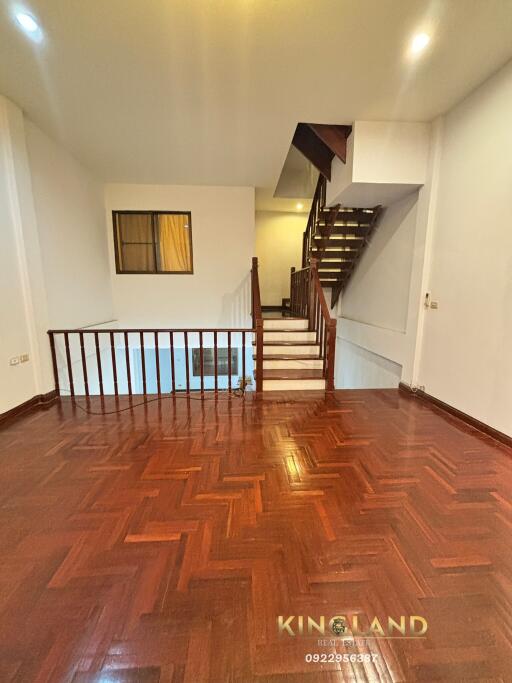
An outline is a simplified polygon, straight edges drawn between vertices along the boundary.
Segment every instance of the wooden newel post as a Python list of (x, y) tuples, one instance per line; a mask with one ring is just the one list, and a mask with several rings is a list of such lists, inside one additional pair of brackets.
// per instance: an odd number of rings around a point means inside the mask
[(336, 320), (331, 318), (328, 323), (327, 330), (327, 346), (326, 379), (326, 391), (334, 391), (335, 387), (334, 382), (335, 360), (336, 334)]
[(260, 394), (263, 390), (263, 320), (259, 318), (256, 322), (256, 392)]
[(310, 331), (315, 330), (316, 297), (315, 279), (317, 276), (317, 259), (311, 256), (310, 263), (309, 280), (308, 303), (308, 326)]
[(253, 328), (255, 332), (256, 356), (256, 393), (261, 393), (263, 389), (263, 321), (261, 307), (261, 303), (258, 272), (258, 261), (257, 257), (252, 257), (252, 308)]

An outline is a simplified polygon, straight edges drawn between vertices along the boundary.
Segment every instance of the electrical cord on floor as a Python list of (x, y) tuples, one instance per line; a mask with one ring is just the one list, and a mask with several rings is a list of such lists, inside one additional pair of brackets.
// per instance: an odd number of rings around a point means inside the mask
[[(171, 398), (179, 398), (198, 401), (204, 401), (219, 400), (219, 395), (227, 395), (227, 398), (221, 399), (221, 402), (228, 402), (233, 398), (245, 400), (245, 387), (240, 387), (230, 392), (226, 390), (221, 391), (208, 397), (204, 394), (198, 396), (194, 396), (189, 393), (179, 393), (160, 395), (123, 408), (109, 411), (93, 411), (85, 407), (78, 402), (73, 395), (74, 405), (87, 414), (99, 416), (118, 414), (145, 405), (158, 401)], [(60, 389), (61, 392), (67, 392), (71, 397), (71, 391), (64, 389)]]

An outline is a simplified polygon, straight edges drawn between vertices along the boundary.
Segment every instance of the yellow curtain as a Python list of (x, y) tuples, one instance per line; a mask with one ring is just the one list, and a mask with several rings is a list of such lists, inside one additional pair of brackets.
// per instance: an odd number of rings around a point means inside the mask
[(158, 216), (159, 238), (159, 248), (160, 270), (178, 272), (183, 271), (187, 272), (192, 270), (191, 245), (189, 219), (188, 215), (184, 214), (162, 214)]
[(155, 270), (152, 230), (151, 215), (147, 214), (130, 214), (118, 214), (117, 219), (118, 242), (119, 248), (119, 255), (121, 270), (140, 272), (151, 272)]

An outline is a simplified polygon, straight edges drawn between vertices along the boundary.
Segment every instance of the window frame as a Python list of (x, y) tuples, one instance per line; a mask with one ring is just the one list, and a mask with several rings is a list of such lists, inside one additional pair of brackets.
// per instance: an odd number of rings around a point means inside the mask
[[(115, 258), (116, 274), (141, 275), (194, 275), (193, 247), (192, 222), (191, 211), (145, 210), (112, 210), (112, 220)], [(149, 271), (129, 270), (121, 269), (120, 248), (118, 241), (118, 231), (117, 216), (127, 214), (142, 214), (151, 216), (152, 239), (155, 270)], [(159, 215), (185, 215), (188, 217), (191, 269), (186, 271), (164, 271), (156, 269), (158, 265), (157, 248), (157, 224), (156, 220)]]

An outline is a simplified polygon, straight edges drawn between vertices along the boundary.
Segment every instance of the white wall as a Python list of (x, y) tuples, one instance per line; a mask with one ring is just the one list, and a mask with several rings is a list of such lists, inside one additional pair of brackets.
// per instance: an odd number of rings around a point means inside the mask
[[(247, 187), (223, 187), (111, 184), (106, 186), (107, 230), (115, 314), (121, 325), (148, 327), (221, 327), (250, 325), (250, 276), (251, 260), (254, 255), (254, 189)], [(112, 218), (112, 210), (161, 210), (192, 211), (193, 261), (194, 275), (118, 275), (115, 271)]]
[[(30, 245), (30, 239), (37, 238), (31, 194), (21, 111), (4, 98), (0, 98), (0, 299), (0, 414), (40, 393), (43, 387), (39, 364), (37, 360), (39, 349), (39, 326), (35, 317), (36, 309), (33, 298), (26, 245)], [(21, 354), (29, 354), (30, 362), (12, 366), (8, 363), (10, 359)], [(33, 274), (34, 278), (40, 275), (40, 264), (35, 262)], [(43, 326), (46, 312), (42, 309), (39, 313)]]
[(32, 188), (38, 228), (48, 305), (48, 318), (51, 327), (70, 328), (98, 323), (112, 319), (113, 315), (110, 276), (105, 226), (103, 186), (65, 150), (46, 135), (30, 121), (26, 121), (25, 127), (28, 155), (32, 180)]
[(379, 205), (388, 206), (411, 193), (426, 182), (427, 176), (431, 128), (429, 123), (386, 121), (355, 121), (347, 145), (347, 159), (345, 164), (337, 158), (333, 160), (331, 172), (331, 181), (327, 183), (326, 194), (327, 205), (332, 206), (339, 203), (346, 206), (371, 207)]
[(416, 226), (418, 193), (414, 193), (386, 208), (378, 226), (362, 260), (350, 281), (343, 295), (343, 317), (399, 332), (405, 333), (407, 322), (409, 292), (415, 231)]
[[(112, 316), (110, 281), (104, 226), (104, 207), (102, 190), (86, 171), (60, 147), (24, 118), (22, 111), (6, 98), (0, 97), (0, 361), (0, 414), (31, 398), (54, 389), (53, 375), (47, 331), (50, 327), (71, 327), (87, 325)], [(9, 359), (29, 353), (29, 362), (11, 366)]]
[(338, 309), (340, 316), (337, 329), (337, 362), (336, 387), (341, 388), (362, 388), (397, 387), (401, 377), (401, 369), (407, 350), (407, 325), (417, 218), (418, 191), (386, 208), (372, 239), (342, 297)]
[(263, 305), (281, 305), (283, 298), (290, 298), (290, 270), (292, 266), (299, 270), (302, 266), (302, 244), (303, 236), (307, 223), (308, 214), (300, 213), (265, 211), (256, 211), (256, 255), (259, 261), (259, 272), (261, 300)]
[(426, 177), (430, 130), (429, 124), (416, 122), (378, 121), (355, 121), (353, 130), (354, 143), (353, 182), (363, 182), (405, 184), (424, 184)]
[(418, 381), (428, 393), (502, 431), (512, 435), (512, 234), (510, 205), (512, 185), (512, 63), (510, 63), (445, 116), (436, 215), (428, 287), (439, 304), (438, 310), (429, 309), (425, 317), (423, 342)]
[(400, 365), (367, 349), (340, 338), (336, 350), (335, 387), (342, 389), (387, 388), (396, 388), (400, 381), (402, 369)]

